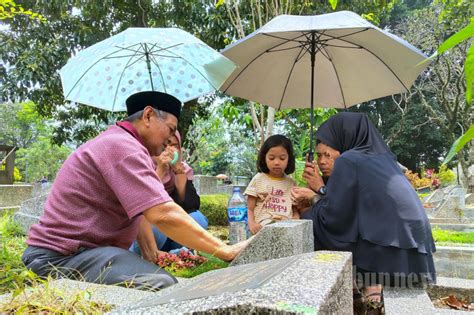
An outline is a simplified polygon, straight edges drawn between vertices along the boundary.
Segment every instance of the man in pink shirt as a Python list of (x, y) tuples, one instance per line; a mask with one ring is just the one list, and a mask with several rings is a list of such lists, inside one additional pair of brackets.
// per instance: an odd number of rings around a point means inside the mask
[[(185, 246), (213, 254), (224, 260), (232, 260), (246, 244), (226, 245), (203, 229), (179, 206), (169, 197), (156, 173), (152, 157), (161, 153), (169, 137), (175, 133), (181, 107), (180, 101), (171, 95), (159, 92), (140, 92), (129, 97), (126, 102), (128, 117), (125, 121), (119, 122), (77, 149), (64, 163), (55, 180), (45, 205), (45, 211), (39, 222), (31, 227), (27, 241), (28, 246), (22, 258), (25, 265), (39, 275), (44, 276), (51, 273), (74, 278), (80, 277), (87, 281), (106, 284), (126, 284), (141, 288), (160, 289), (176, 283), (176, 279), (149, 261), (155, 261), (159, 252), (149, 222), (155, 224), (164, 234)], [(142, 250), (143, 259), (127, 250), (136, 237)]]

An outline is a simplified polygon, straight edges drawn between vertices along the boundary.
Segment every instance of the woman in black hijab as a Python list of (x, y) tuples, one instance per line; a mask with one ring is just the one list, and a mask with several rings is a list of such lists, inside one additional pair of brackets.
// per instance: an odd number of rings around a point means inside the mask
[[(385, 143), (376, 129), (364, 114), (344, 112), (330, 117), (317, 131), (317, 145), (318, 165), (307, 162), (304, 176), (312, 190), (305, 188), (294, 188), (293, 199), (300, 204), (311, 199), (316, 202), (302, 214), (302, 218), (313, 220), (315, 250), (339, 250), (352, 252), (357, 275), (356, 279), (357, 285), (365, 287), (365, 296), (378, 296), (375, 301), (380, 300), (382, 285), (394, 286), (417, 285), (436, 281), (435, 271), (432, 254), (435, 250), (429, 222), (423, 207), (416, 193), (400, 169), (393, 154)], [(323, 174), (323, 179), (319, 174), (319, 169)]]

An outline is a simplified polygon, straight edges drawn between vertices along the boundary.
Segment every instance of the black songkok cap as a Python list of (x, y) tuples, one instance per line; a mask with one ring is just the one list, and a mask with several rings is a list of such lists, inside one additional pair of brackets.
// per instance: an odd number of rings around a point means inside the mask
[(175, 97), (169, 94), (164, 93), (155, 91), (146, 91), (134, 94), (130, 96), (126, 99), (127, 114), (130, 116), (135, 113), (142, 110), (147, 106), (151, 106), (156, 109), (169, 113), (173, 115), (179, 119), (181, 108), (181, 102)]

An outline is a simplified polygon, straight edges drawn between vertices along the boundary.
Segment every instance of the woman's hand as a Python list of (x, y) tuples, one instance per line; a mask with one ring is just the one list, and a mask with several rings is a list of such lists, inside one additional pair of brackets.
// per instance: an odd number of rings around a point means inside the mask
[(293, 204), (299, 209), (303, 209), (307, 208), (311, 206), (311, 202), (314, 197), (316, 194), (314, 191), (308, 188), (300, 187), (293, 187), (292, 189), (291, 196)]
[(169, 170), (171, 161), (173, 160), (175, 148), (169, 146), (158, 156), (154, 156), (153, 158), (157, 164), (156, 168), (156, 172), (159, 178), (163, 179), (166, 174)]
[(319, 169), (318, 165), (314, 161), (312, 162), (306, 161), (304, 170), (302, 176), (302, 177), (307, 183), (309, 188), (313, 190), (313, 191), (317, 191), (322, 187), (320, 186), (324, 186), (324, 182), (322, 178), (319, 173)]

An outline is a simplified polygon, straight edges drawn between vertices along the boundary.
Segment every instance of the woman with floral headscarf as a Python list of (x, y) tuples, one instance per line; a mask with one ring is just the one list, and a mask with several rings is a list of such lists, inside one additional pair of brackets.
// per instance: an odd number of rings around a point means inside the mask
[[(208, 219), (199, 211), (200, 205), (200, 198), (193, 184), (194, 173), (192, 169), (186, 162), (182, 161), (181, 142), (181, 136), (177, 130), (175, 135), (171, 137), (165, 150), (158, 156), (154, 157), (156, 164), (156, 171), (170, 197), (179, 205), (198, 223), (206, 230), (208, 226)], [(182, 246), (164, 235), (154, 226), (152, 226), (153, 232), (158, 248), (162, 251), (170, 251), (181, 248)], [(131, 246), (131, 250), (140, 255), (141, 251), (136, 239)], [(178, 158), (176, 163), (172, 163), (174, 156), (174, 152), (178, 152)]]

